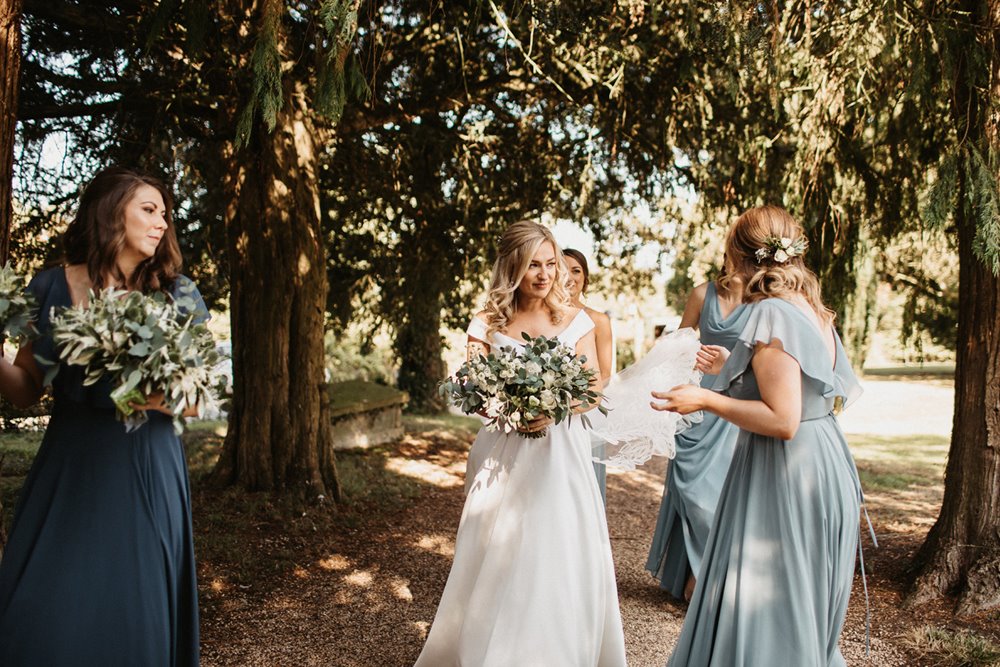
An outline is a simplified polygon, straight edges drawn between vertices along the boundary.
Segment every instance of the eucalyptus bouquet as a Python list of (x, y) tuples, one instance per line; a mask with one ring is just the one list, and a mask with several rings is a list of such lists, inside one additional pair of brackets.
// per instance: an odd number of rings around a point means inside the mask
[(161, 292), (147, 295), (140, 292), (109, 289), (89, 293), (89, 306), (65, 308), (51, 319), (52, 334), (60, 359), (70, 365), (83, 367), (85, 372), (84, 385), (92, 385), (102, 378), (109, 379), (114, 388), (110, 394), (129, 432), (148, 419), (145, 411), (135, 411), (131, 403), (145, 403), (149, 395), (158, 391), (164, 392), (164, 401), (172, 412), (175, 431), (180, 433), (183, 427), (182, 415), (187, 408), (196, 406), (199, 414), (218, 410), (219, 395), (226, 379), (219, 369), (221, 357), (206, 326), (194, 322), (194, 301), (184, 287), (176, 301)]
[[(455, 374), (441, 383), (439, 393), (467, 414), (478, 413), (485, 415), (488, 429), (510, 432), (541, 416), (551, 417), (556, 424), (572, 416), (574, 402), (585, 408), (595, 405), (606, 415), (607, 409), (600, 404), (602, 396), (591, 388), (598, 371), (584, 367), (586, 357), (576, 355), (574, 350), (554, 339), (542, 337), (532, 338), (526, 334), (521, 334), (526, 342), (523, 350), (504, 348), (465, 362)], [(542, 438), (548, 429), (521, 434), (530, 438)]]
[(26, 290), (26, 280), (13, 271), (9, 264), (0, 268), (0, 337), (13, 339), (23, 342), (36, 336), (36, 331), (32, 323), (37, 308), (37, 304), (33, 295)]

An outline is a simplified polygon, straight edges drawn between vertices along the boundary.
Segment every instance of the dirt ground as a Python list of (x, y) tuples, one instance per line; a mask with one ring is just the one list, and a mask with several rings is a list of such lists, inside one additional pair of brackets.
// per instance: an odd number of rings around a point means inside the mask
[[(326, 524), (322, 519), (327, 507), (305, 512), (290, 528), (266, 513), (233, 536), (225, 558), (199, 552), (204, 666), (317, 665), (345, 667), (392, 667), (412, 664), (418, 654), (446, 580), (453, 555), (454, 537), (463, 503), (463, 477), (470, 434), (440, 429), (413, 432), (383, 452), (377, 463), (400, 481), (398, 509), (366, 511), (364, 504)], [(881, 547), (874, 550), (867, 535), (864, 542), (871, 606), (871, 656), (865, 654), (865, 599), (858, 575), (841, 644), (849, 665), (910, 666), (922, 664), (907, 650), (906, 637), (921, 625), (953, 626), (947, 602), (906, 610), (901, 604), (907, 564), (933, 520), (942, 487), (938, 485), (923, 492), (919, 505), (907, 505), (909, 489), (869, 494), (869, 507)], [(638, 471), (608, 476), (608, 514), (629, 662), (634, 667), (664, 665), (683, 623), (685, 607), (663, 594), (643, 568), (663, 487), (665, 465), (662, 461)], [(845, 423), (845, 430), (869, 434), (905, 435), (895, 418), (887, 419), (887, 409), (901, 401), (912, 406), (935, 406), (936, 420), (922, 407), (916, 433), (939, 433), (950, 420), (950, 386), (927, 384), (914, 389), (910, 383), (868, 382), (868, 400), (877, 405)], [(226, 524), (225, 497), (206, 492), (195, 495), (195, 520), (199, 543), (209, 543)], [(996, 638), (997, 615), (963, 620), (963, 625)], [(274, 574), (260, 573), (260, 562), (274, 563)]]

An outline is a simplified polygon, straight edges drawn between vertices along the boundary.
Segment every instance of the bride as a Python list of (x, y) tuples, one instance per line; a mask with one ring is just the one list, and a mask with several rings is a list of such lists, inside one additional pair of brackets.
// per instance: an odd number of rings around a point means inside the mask
[[(553, 426), (549, 418), (539, 418), (525, 426), (526, 432), (548, 429), (546, 436), (532, 440), (521, 433), (480, 430), (471, 450), (467, 472), (467, 496), (457, 534), (453, 565), (425, 646), (416, 662), (417, 667), (483, 666), (608, 667), (625, 666), (625, 649), (612, 556), (603, 504), (591, 464), (591, 443), (580, 416)], [(571, 307), (566, 289), (566, 271), (561, 252), (551, 232), (540, 224), (524, 220), (510, 226), (503, 235), (492, 274), (487, 307), (474, 317), (468, 329), (468, 355), (487, 354), (493, 346), (521, 348), (522, 335), (554, 337), (587, 357), (587, 365), (596, 369), (595, 325), (583, 310)]]

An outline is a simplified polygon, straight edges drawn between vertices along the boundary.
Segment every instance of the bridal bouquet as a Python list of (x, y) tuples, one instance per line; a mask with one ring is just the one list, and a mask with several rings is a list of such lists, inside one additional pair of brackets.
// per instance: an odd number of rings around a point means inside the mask
[(26, 283), (24, 279), (13, 271), (9, 265), (4, 265), (0, 270), (0, 337), (14, 339), (22, 342), (33, 337), (36, 332), (32, 324), (37, 306), (33, 295), (26, 290)]
[[(487, 356), (481, 355), (463, 364), (456, 373), (441, 383), (440, 393), (467, 414), (482, 413), (487, 419), (487, 428), (508, 433), (538, 417), (545, 416), (558, 423), (572, 416), (574, 402), (585, 408), (595, 405), (605, 414), (607, 409), (600, 405), (601, 395), (590, 387), (598, 372), (584, 367), (586, 356), (577, 356), (572, 349), (556, 340), (543, 337), (532, 338), (526, 334), (522, 334), (526, 342), (524, 349), (501, 348)], [(530, 438), (540, 438), (546, 436), (546, 430), (521, 434)]]
[(129, 432), (144, 423), (148, 417), (144, 411), (135, 411), (129, 403), (145, 403), (150, 394), (163, 390), (165, 402), (172, 412), (175, 431), (180, 433), (183, 427), (182, 415), (187, 408), (197, 406), (199, 414), (218, 409), (221, 386), (227, 380), (219, 369), (221, 357), (206, 326), (194, 322), (193, 301), (184, 292), (175, 302), (160, 291), (149, 296), (138, 292), (107, 289), (96, 293), (90, 292), (88, 308), (74, 307), (63, 309), (51, 320), (53, 338), (61, 360), (71, 365), (84, 367), (86, 385), (92, 385), (102, 378), (108, 378), (114, 387), (110, 395)]

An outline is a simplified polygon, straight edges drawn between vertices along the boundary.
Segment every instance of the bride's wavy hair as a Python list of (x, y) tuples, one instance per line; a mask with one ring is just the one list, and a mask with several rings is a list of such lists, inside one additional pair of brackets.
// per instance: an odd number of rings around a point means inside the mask
[(836, 314), (822, 303), (819, 283), (815, 274), (807, 268), (801, 253), (789, 257), (783, 262), (776, 261), (772, 254), (758, 258), (758, 249), (769, 248), (775, 239), (789, 239), (792, 243), (805, 238), (803, 229), (784, 208), (768, 205), (747, 210), (734, 222), (728, 234), (725, 249), (724, 271), (718, 282), (725, 290), (740, 290), (733, 278), (739, 278), (742, 282), (743, 302), (751, 303), (772, 297), (783, 298), (798, 295), (804, 298), (815, 311), (821, 322), (831, 325)]
[(566, 285), (568, 273), (562, 259), (562, 252), (551, 231), (542, 225), (532, 221), (520, 221), (509, 226), (500, 239), (498, 256), (493, 266), (485, 309), (488, 337), (496, 332), (504, 333), (515, 312), (517, 290), (528, 269), (534, 255), (545, 242), (551, 243), (555, 251), (556, 261), (555, 274), (551, 289), (544, 301), (550, 312), (552, 324), (557, 324), (562, 321), (570, 307), (570, 301)]

